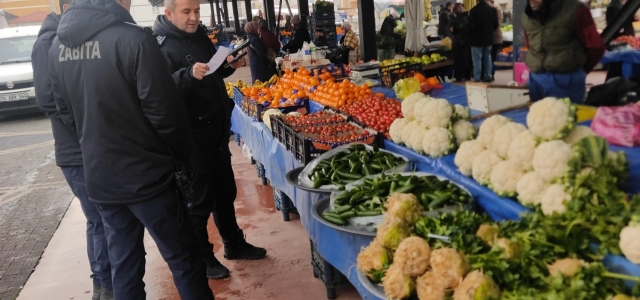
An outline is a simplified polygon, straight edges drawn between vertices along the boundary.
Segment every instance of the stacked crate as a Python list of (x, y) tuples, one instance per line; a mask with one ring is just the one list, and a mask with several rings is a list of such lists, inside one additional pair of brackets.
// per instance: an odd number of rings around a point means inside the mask
[(326, 38), (328, 42), (330, 48), (336, 48), (338, 44), (336, 27), (334, 5), (326, 6), (319, 6), (313, 5), (313, 12), (312, 17), (310, 20), (312, 32), (312, 38), (315, 39), (315, 33), (317, 30), (321, 30)]

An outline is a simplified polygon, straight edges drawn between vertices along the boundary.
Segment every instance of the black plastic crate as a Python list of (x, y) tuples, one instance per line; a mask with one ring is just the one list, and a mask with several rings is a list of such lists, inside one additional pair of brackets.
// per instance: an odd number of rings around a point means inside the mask
[(329, 11), (325, 12), (314, 12), (312, 15), (312, 17), (316, 20), (335, 20), (335, 12), (333, 11)]
[(276, 209), (282, 212), (284, 221), (290, 221), (289, 213), (297, 213), (297, 210), (294, 205), (292, 201), (285, 193), (274, 187), (273, 187), (273, 194), (274, 204)]
[(335, 19), (316, 19), (315, 22), (316, 27), (332, 26), (336, 26), (335, 21)]
[(259, 122), (263, 122), (262, 118), (262, 114), (265, 110), (270, 109), (277, 109), (285, 114), (296, 111), (300, 109), (304, 109), (304, 113), (309, 112), (309, 99), (304, 99), (303, 104), (295, 106), (289, 106), (273, 108), (265, 108), (261, 103), (257, 103), (248, 99), (248, 98), (243, 95), (241, 108), (243, 112), (253, 119), (255, 121)]
[(392, 88), (397, 81), (405, 78), (412, 77), (416, 74), (421, 72), (423, 67), (421, 63), (415, 64), (404, 62), (402, 63), (385, 66), (378, 69), (381, 80), (382, 85), (388, 88)]
[(319, 13), (330, 13), (333, 15), (335, 15), (335, 11), (333, 3), (330, 3), (330, 5), (318, 6), (315, 4), (313, 4), (313, 12), (314, 14)]
[(328, 299), (336, 299), (337, 297), (335, 287), (342, 285), (350, 284), (346, 276), (344, 275), (329, 263), (317, 252), (317, 247), (314, 242), (310, 239), (311, 257), (311, 262), (313, 270), (313, 274), (315, 278), (320, 278), (325, 285)]

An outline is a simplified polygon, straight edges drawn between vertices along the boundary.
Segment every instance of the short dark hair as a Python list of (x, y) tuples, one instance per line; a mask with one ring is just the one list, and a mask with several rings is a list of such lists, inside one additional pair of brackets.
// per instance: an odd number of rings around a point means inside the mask
[(446, 7), (448, 8), (449, 7), (454, 4), (450, 3), (452, 2), (447, 2), (445, 6)]
[(69, 4), (67, 5), (71, 5), (73, 2), (73, 0), (59, 0), (59, 5), (60, 13), (62, 14), (64, 11), (63, 6)]

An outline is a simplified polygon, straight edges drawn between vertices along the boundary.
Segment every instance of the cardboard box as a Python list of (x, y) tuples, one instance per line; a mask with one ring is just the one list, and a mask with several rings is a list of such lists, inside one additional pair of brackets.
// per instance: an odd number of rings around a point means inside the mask
[(467, 98), (470, 109), (485, 112), (485, 113), (497, 111), (525, 104), (530, 101), (529, 89), (523, 87), (507, 86), (468, 82), (466, 85)]

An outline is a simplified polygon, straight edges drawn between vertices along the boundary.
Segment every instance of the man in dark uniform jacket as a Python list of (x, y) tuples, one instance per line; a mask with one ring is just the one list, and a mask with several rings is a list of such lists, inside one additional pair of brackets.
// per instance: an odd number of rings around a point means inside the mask
[(144, 229), (147, 229), (172, 272), (178, 292), (183, 300), (213, 300), (213, 294), (205, 277), (205, 269), (195, 245), (193, 230), (183, 207), (177, 195), (173, 178), (174, 162), (189, 160), (191, 140), (187, 114), (179, 91), (166, 71), (168, 67), (150, 31), (136, 25), (128, 11), (131, 5), (130, 0), (76, 0), (62, 17), (49, 53), (49, 69), (52, 89), (61, 120), (72, 130), (76, 131), (79, 139), (89, 200), (96, 204), (103, 221), (112, 270), (113, 291), (116, 300), (141, 300), (146, 298), (143, 280), (145, 269)]
[(266, 249), (255, 247), (246, 242), (242, 231), (237, 224), (234, 203), (237, 192), (229, 148), (230, 126), (230, 118), (234, 104), (227, 94), (223, 78), (230, 76), (241, 63), (237, 62), (228, 67), (221, 66), (208, 75), (209, 68), (206, 64), (217, 51), (202, 29), (198, 26), (200, 5), (197, 0), (165, 0), (165, 14), (158, 17), (153, 27), (160, 49), (164, 54), (175, 83), (181, 90), (188, 113), (194, 144), (194, 150), (191, 156), (192, 171), (198, 175), (194, 185), (194, 199), (189, 205), (189, 213), (199, 241), (199, 247), (207, 267), (206, 277), (215, 279), (229, 276), (229, 270), (220, 263), (213, 254), (213, 246), (209, 241), (207, 223), (211, 213), (218, 229), (224, 245), (224, 257), (228, 259), (260, 259), (266, 257)]

